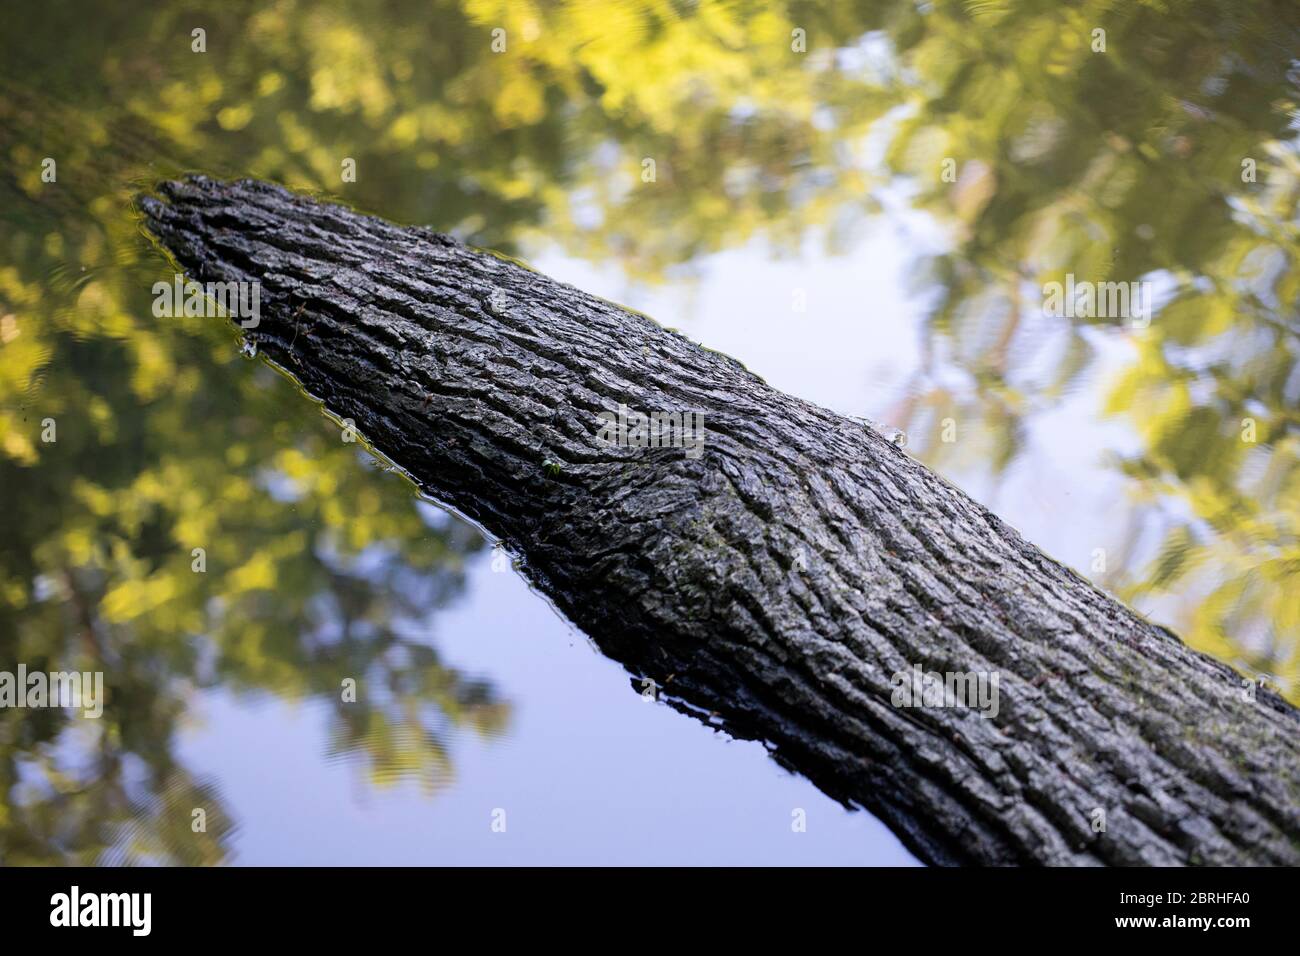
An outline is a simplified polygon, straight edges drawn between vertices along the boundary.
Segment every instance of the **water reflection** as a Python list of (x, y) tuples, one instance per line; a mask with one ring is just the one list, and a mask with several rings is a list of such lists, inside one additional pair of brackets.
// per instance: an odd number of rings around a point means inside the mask
[[(445, 665), (428, 642), (428, 616), (460, 592), (465, 558), (483, 547), (480, 537), (462, 522), (422, 510), (400, 479), (359, 463), (359, 452), (283, 380), (232, 356), (229, 345), (204, 334), (142, 327), (127, 328), (116, 343), (47, 333), (40, 393), (11, 413), (20, 421), (55, 420), (56, 442), (32, 447), (33, 461), (0, 459), (0, 483), (12, 503), (0, 513), (7, 598), (0, 612), (0, 645), (6, 665), (104, 671), (111, 703), (100, 721), (79, 720), (57, 710), (1, 710), (0, 787), (9, 797), (2, 822), (5, 863), (49, 859), (210, 862), (221, 860), (228, 825), (215, 788), (192, 779), (172, 755), (172, 745), (194, 695), (207, 687), (329, 701), (335, 750), (360, 761), (376, 783), (412, 775), (439, 786), (451, 773), (442, 728), (463, 727), (486, 735), (499, 731), (510, 712), (488, 684)], [(166, 385), (152, 379), (121, 352), (132, 347), (149, 350), (167, 365)], [(191, 839), (190, 808), (206, 808), (206, 839)], [(131, 312), (148, 316), (147, 302)]]
[[(983, 468), (996, 476), (1036, 452), (1025, 443), (1035, 416), (1050, 412), (1091, 375), (1103, 417), (1121, 421), (1139, 437), (1139, 448), (1114, 462), (1126, 477), (1126, 531), (1071, 562), (1139, 607), (1155, 614), (1193, 644), (1253, 673), (1275, 677), (1294, 700), (1300, 688), (1300, 388), (1296, 203), (1300, 195), (1300, 157), (1295, 139), (1300, 13), (1293, 4), (1186, 3), (1173, 15), (1139, 3), (1120, 11), (1060, 11), (1050, 3), (981, 7), (972, 36), (928, 30), (909, 53), (914, 62), (934, 65), (912, 89), (916, 107), (890, 145), (890, 166), (917, 185), (913, 205), (955, 224), (951, 250), (926, 262), (918, 279), (937, 294), (927, 321), (926, 359), (898, 412), (932, 464), (947, 472), (978, 448)], [(1145, 282), (1157, 299), (1149, 327), (1116, 319), (1061, 319), (1044, 316), (1042, 288), (1071, 274), (1089, 282)], [(1102, 381), (1093, 376), (1100, 352), (1118, 342), (1126, 354)], [(951, 186), (933, 174), (945, 157), (957, 157), (960, 174)], [(943, 441), (944, 422), (975, 437), (976, 442)], [(1095, 52), (1094, 26), (1105, 27), (1105, 52)]]
[(41, 200), (19, 195), (6, 207), (23, 228), (8, 231), (0, 286), (4, 433), (2, 457), (0, 666), (104, 671), (111, 705), (97, 722), (56, 710), (0, 709), (0, 859), (9, 864), (43, 861), (215, 863), (225, 858), (234, 830), (216, 782), (195, 779), (172, 751), (195, 695), (207, 688), (325, 701), (331, 710), (333, 751), (354, 761), (377, 784), (416, 776), (433, 789), (450, 779), (447, 728), (498, 734), (511, 710), (489, 684), (444, 664), (428, 640), (430, 615), (462, 591), (465, 560), (484, 546), (474, 529), (416, 500), (403, 480), (382, 470), (288, 382), (261, 365), (240, 359), (227, 330), (203, 319), (152, 320), (150, 290), (159, 270), (107, 176), (103, 194), (82, 208), (51, 211)]
[[(193, 696), (208, 687), (329, 706), (333, 754), (353, 754), (374, 784), (415, 778), (436, 790), (454, 775), (447, 727), (497, 735), (511, 714), (490, 684), (442, 663), (428, 632), (463, 587), (463, 562), (484, 545), (464, 524), (423, 507), (279, 377), (239, 356), (229, 332), (203, 319), (153, 320), (148, 289), (164, 275), (129, 210), (139, 186), (192, 167), (323, 191), (400, 221), (426, 222), (505, 252), (525, 251), (542, 235), (571, 255), (645, 283), (678, 282), (707, 255), (759, 239), (784, 252), (820, 235), (827, 255), (852, 248), (864, 224), (898, 197), (939, 224), (941, 253), (917, 256), (914, 284), (927, 295), (922, 361), (894, 408), (843, 409), (903, 426), (912, 451), (966, 483), (1041, 461), (1033, 424), (1082, 391), (1138, 438), (1112, 465), (1124, 484), (1125, 533), (1067, 560), (1216, 655), (1274, 678), (1300, 700), (1300, 518), (1297, 224), (1300, 173), (1295, 134), (1300, 13), (1292, 2), (1129, 4), (867, 2), (805, 6), (617, 3), (279, 3), (254, 10), (161, 3), (137, 9), (58, 0), (0, 39), (0, 490), (0, 662), (105, 670), (115, 705), (97, 725), (52, 711), (0, 710), (0, 857), (7, 863), (42, 860), (220, 862), (236, 837), (216, 782), (195, 779), (172, 753)], [(1070, 273), (1094, 281), (1154, 281), (1163, 293), (1149, 328), (1043, 316), (1040, 288)], [(208, 807), (206, 834), (194, 832), (188, 808)], [(345, 705), (339, 689), (351, 677), (367, 690)], [(342, 160), (356, 161), (356, 182), (341, 182)], [(57, 161), (57, 182), (43, 182), (44, 158)], [(495, 27), (506, 29), (507, 50), (492, 52)]]

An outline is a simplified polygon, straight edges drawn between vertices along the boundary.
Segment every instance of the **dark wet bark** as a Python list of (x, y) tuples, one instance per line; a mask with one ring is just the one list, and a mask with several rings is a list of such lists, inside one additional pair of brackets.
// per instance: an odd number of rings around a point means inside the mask
[[(938, 863), (1191, 864), (1300, 863), (1300, 722), (1296, 710), (1267, 689), (1248, 696), (1242, 676), (1185, 645), (1040, 552), (1002, 521), (863, 424), (781, 393), (732, 360), (607, 302), (427, 230), (403, 228), (258, 183), (198, 181), (162, 186), (162, 199), (141, 199), (147, 225), (194, 279), (262, 281), (262, 319), (248, 338), (433, 494), (479, 522), (521, 554), (527, 576), (636, 678), (657, 682), (662, 700), (741, 736), (765, 741), (777, 757), (840, 800), (871, 809), (925, 860)], [(892, 676), (918, 663), (928, 670), (997, 673), (1000, 710), (992, 719), (964, 707), (894, 707)], [(698, 411), (706, 429), (702, 455), (693, 459), (680, 448), (614, 448), (599, 440), (600, 414), (622, 404), (639, 411)], [(1105, 812), (1105, 832), (1094, 832), (1097, 809)]]

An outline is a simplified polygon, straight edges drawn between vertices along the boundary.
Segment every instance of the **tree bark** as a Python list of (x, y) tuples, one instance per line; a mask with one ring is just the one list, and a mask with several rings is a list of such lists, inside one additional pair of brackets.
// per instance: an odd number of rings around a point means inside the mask
[[(923, 860), (940, 864), (1297, 864), (1300, 858), (1300, 715), (1283, 699), (1181, 642), (1039, 551), (1005, 523), (862, 423), (781, 393), (732, 360), (627, 310), (426, 229), (404, 228), (258, 182), (221, 183), (197, 176), (139, 201), (147, 226), (192, 278), (202, 281), (260, 281), (262, 316), (247, 337), (437, 498), (458, 509), (517, 550), (527, 577), (645, 687), (703, 721), (766, 744), (775, 757), (835, 798), (879, 815)], [(624, 448), (600, 440), (600, 413), (630, 410), (698, 412), (705, 430), (702, 455), (678, 447)], [(928, 671), (998, 675), (998, 708), (899, 705), (896, 676), (920, 664)]]

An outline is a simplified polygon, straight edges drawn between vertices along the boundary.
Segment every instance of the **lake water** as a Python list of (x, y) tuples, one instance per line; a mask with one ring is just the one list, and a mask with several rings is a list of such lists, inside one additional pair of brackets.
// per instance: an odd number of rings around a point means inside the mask
[[(1300, 8), (1293, 3), (1059, 4), (1047, 2), (780, 4), (289, 2), (195, 14), (183, 3), (114, 8), (57, 0), (0, 12), (0, 669), (103, 670), (110, 698), (99, 721), (52, 709), (0, 709), (0, 863), (696, 863), (915, 864), (913, 856), (870, 814), (845, 809), (747, 744), (641, 697), (629, 676), (554, 612), (475, 528), (418, 496), (283, 377), (241, 351), (237, 332), (220, 320), (154, 318), (151, 287), (172, 272), (139, 228), (131, 197), (185, 170), (274, 180), (521, 257), (545, 273), (652, 315), (797, 395), (907, 432), (907, 448), (1060, 559), (1202, 649), (1300, 700), (1300, 149)], [(1137, 283), (1127, 308), (1052, 309), (1050, 283)], [(355, 703), (339, 694), (349, 677), (367, 689)]]

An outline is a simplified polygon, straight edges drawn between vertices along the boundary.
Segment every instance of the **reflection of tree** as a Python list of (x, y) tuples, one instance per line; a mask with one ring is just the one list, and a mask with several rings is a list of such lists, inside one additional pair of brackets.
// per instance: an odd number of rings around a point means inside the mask
[[(1285, 676), (1293, 696), (1300, 692), (1300, 457), (1297, 453), (1297, 230), (1293, 216), (1300, 191), (1300, 165), (1291, 122), (1298, 92), (1293, 59), (1300, 46), (1300, 11), (1292, 4), (1178, 3), (1178, 15), (1152, 5), (1090, 5), (1065, 11), (1050, 3), (1016, 3), (930, 18), (902, 56), (915, 75), (904, 94), (915, 106), (891, 145), (887, 161), (919, 186), (916, 203), (955, 225), (953, 250), (928, 264), (927, 278), (942, 291), (929, 316), (929, 368), (901, 411), (931, 461), (947, 469), (978, 451), (996, 475), (1021, 451), (1026, 416), (1055, 403), (1097, 359), (1085, 324), (1118, 325), (1107, 320), (1056, 320), (1042, 317), (1040, 287), (1069, 273), (1093, 282), (1153, 279), (1171, 293), (1148, 330), (1128, 332), (1135, 356), (1109, 392), (1107, 413), (1127, 419), (1142, 439), (1143, 451), (1124, 463), (1137, 510), (1127, 549), (1154, 529), (1164, 536), (1152, 559), (1115, 573), (1107, 583), (1133, 601), (1171, 593), (1183, 597), (1178, 630), (1196, 646), (1246, 666)], [(942, 444), (938, 424), (949, 416), (986, 441)], [(943, 158), (956, 157), (962, 171), (953, 185), (938, 176)], [(1091, 51), (1092, 28), (1106, 28), (1107, 53)], [(1243, 159), (1257, 162), (1259, 183), (1242, 182)], [(943, 366), (968, 372), (965, 387), (954, 388)], [(1258, 442), (1241, 440), (1243, 419), (1256, 422)]]
[[(0, 482), (13, 506), (0, 511), (0, 563), (5, 599), (0, 615), (0, 665), (104, 670), (111, 704), (100, 721), (79, 720), (51, 710), (0, 711), (0, 788), (8, 798), (0, 813), (6, 862), (37, 859), (154, 858), (183, 862), (219, 862), (226, 825), (216, 792), (191, 780), (171, 755), (172, 740), (194, 691), (211, 685), (329, 702), (337, 743), (367, 762), (377, 780), (417, 774), (434, 784), (446, 778), (448, 759), (437, 729), (441, 720), (493, 733), (507, 716), (491, 689), (444, 666), (431, 648), (409, 635), (462, 586), (463, 557), (482, 544), (474, 531), (450, 519), (426, 523), (402, 480), (359, 465), (357, 450), (282, 381), (230, 356), (223, 331), (124, 323), (119, 340), (82, 338), (60, 328), (60, 317), (73, 315), (56, 292), (21, 315), (18, 340), (41, 338), (40, 392), (6, 395), (8, 455), (0, 460)], [(106, 275), (70, 292), (131, 316), (148, 315), (148, 278), (138, 271)], [(57, 443), (39, 444), (39, 421), (48, 416), (57, 421)], [(207, 834), (190, 833), (193, 807), (208, 808)], [(348, 676), (360, 685), (356, 703), (343, 703), (340, 687)], [(204, 548), (205, 572), (195, 573), (193, 548)], [(15, 354), (4, 349), (0, 366), (12, 374)]]
[[(13, 77), (44, 74), (43, 63), (72, 59), (92, 67), (62, 80), (62, 102), (95, 104), (73, 121), (47, 123), (48, 104), (9, 105), (13, 120), (65, 131), (67, 163), (94, 166), (107, 143), (145, 164), (197, 165), (214, 174), (251, 175), (337, 194), (347, 202), (399, 219), (457, 229), (484, 244), (510, 252), (525, 229), (538, 227), (593, 258), (620, 257), (630, 271), (652, 278), (694, 253), (731, 246), (758, 232), (797, 241), (807, 227), (849, 212), (845, 199), (864, 190), (861, 155), (849, 142), (890, 105), (884, 87), (864, 82), (860, 58), (836, 58), (834, 49), (888, 20), (911, 23), (917, 15), (880, 4), (836, 4), (792, 14), (776, 4), (515, 3), (492, 0), (323, 3), (289, 0), (251, 14), (235, 5), (204, 11), (208, 53), (190, 52), (193, 13), (182, 4), (156, 4), (144, 26), (123, 16), (94, 38), (59, 27), (85, 17), (89, 3), (55, 2), (42, 27), (23, 40), (11, 35), (4, 51)], [(39, 157), (33, 144), (17, 147), (23, 189), (39, 194)], [(790, 49), (795, 25), (810, 37), (806, 55)], [(343, 158), (356, 159), (356, 182), (341, 183)], [(507, 30), (507, 52), (491, 52), (494, 28)], [(642, 182), (643, 159), (656, 160), (656, 182)], [(120, 108), (104, 109), (106, 88)]]
[[(331, 701), (336, 740), (365, 759), (378, 779), (419, 773), (434, 783), (444, 778), (447, 755), (436, 729), (439, 719), (492, 733), (507, 714), (490, 689), (444, 666), (433, 649), (408, 635), (462, 586), (463, 557), (482, 544), (474, 531), (450, 519), (426, 523), (402, 480), (361, 466), (356, 449), (281, 380), (235, 358), (216, 328), (126, 320), (114, 339), (87, 338), (59, 328), (69, 294), (127, 316), (149, 316), (148, 276), (127, 270), (45, 298), (22, 312), (17, 341), (40, 339), (40, 391), (26, 398), (22, 387), (6, 396), (8, 455), (0, 460), (0, 483), (15, 506), (0, 510), (0, 568), (6, 600), (0, 613), (0, 665), (104, 670), (111, 703), (100, 721), (82, 721), (48, 709), (0, 711), (0, 787), (10, 798), (0, 818), (7, 860), (159, 854), (178, 863), (221, 860), (221, 807), (186, 795), (201, 789), (170, 756), (172, 739), (194, 690), (215, 685)], [(189, 836), (191, 808), (208, 807), (208, 834)], [(36, 435), (45, 416), (57, 421), (57, 442), (43, 446)], [(360, 685), (357, 703), (342, 702), (342, 681), (349, 676)], [(4, 349), (0, 367), (13, 374), (16, 352)], [(204, 573), (194, 571), (194, 548), (203, 548)], [(43, 274), (39, 258), (19, 273)], [(96, 755), (87, 765), (79, 741)]]
[[(50, 126), (66, 137), (60, 175), (73, 180), (74, 203), (29, 198), (19, 183), (0, 183), (6, 210), (21, 226), (4, 232), (0, 270), (0, 463), (0, 668), (104, 670), (110, 704), (97, 722), (53, 710), (0, 709), (0, 862), (135, 861), (213, 863), (225, 858), (231, 826), (216, 787), (194, 779), (173, 757), (174, 738), (196, 691), (212, 686), (328, 704), (334, 749), (363, 763), (377, 782), (417, 776), (431, 787), (445, 782), (451, 770), (443, 734), (451, 724), (490, 734), (502, 728), (509, 710), (489, 686), (446, 666), (423, 639), (430, 614), (462, 589), (464, 559), (483, 543), (460, 521), (424, 518), (403, 479), (362, 465), (363, 454), (276, 374), (238, 358), (221, 323), (202, 319), (153, 319), (150, 288), (160, 272), (116, 191), (140, 170), (134, 156), (107, 154), (96, 177), (75, 177), (78, 138), (101, 128), (96, 112), (56, 111)], [(13, 154), (31, 148), (7, 123), (0, 141)], [(48, 104), (20, 95), (4, 100), (11, 115)], [(345, 677), (358, 683), (356, 703), (341, 699)], [(42, 421), (54, 419), (57, 441), (41, 442)], [(207, 810), (206, 832), (191, 827), (195, 807)], [(201, 547), (204, 572), (193, 570)]]

